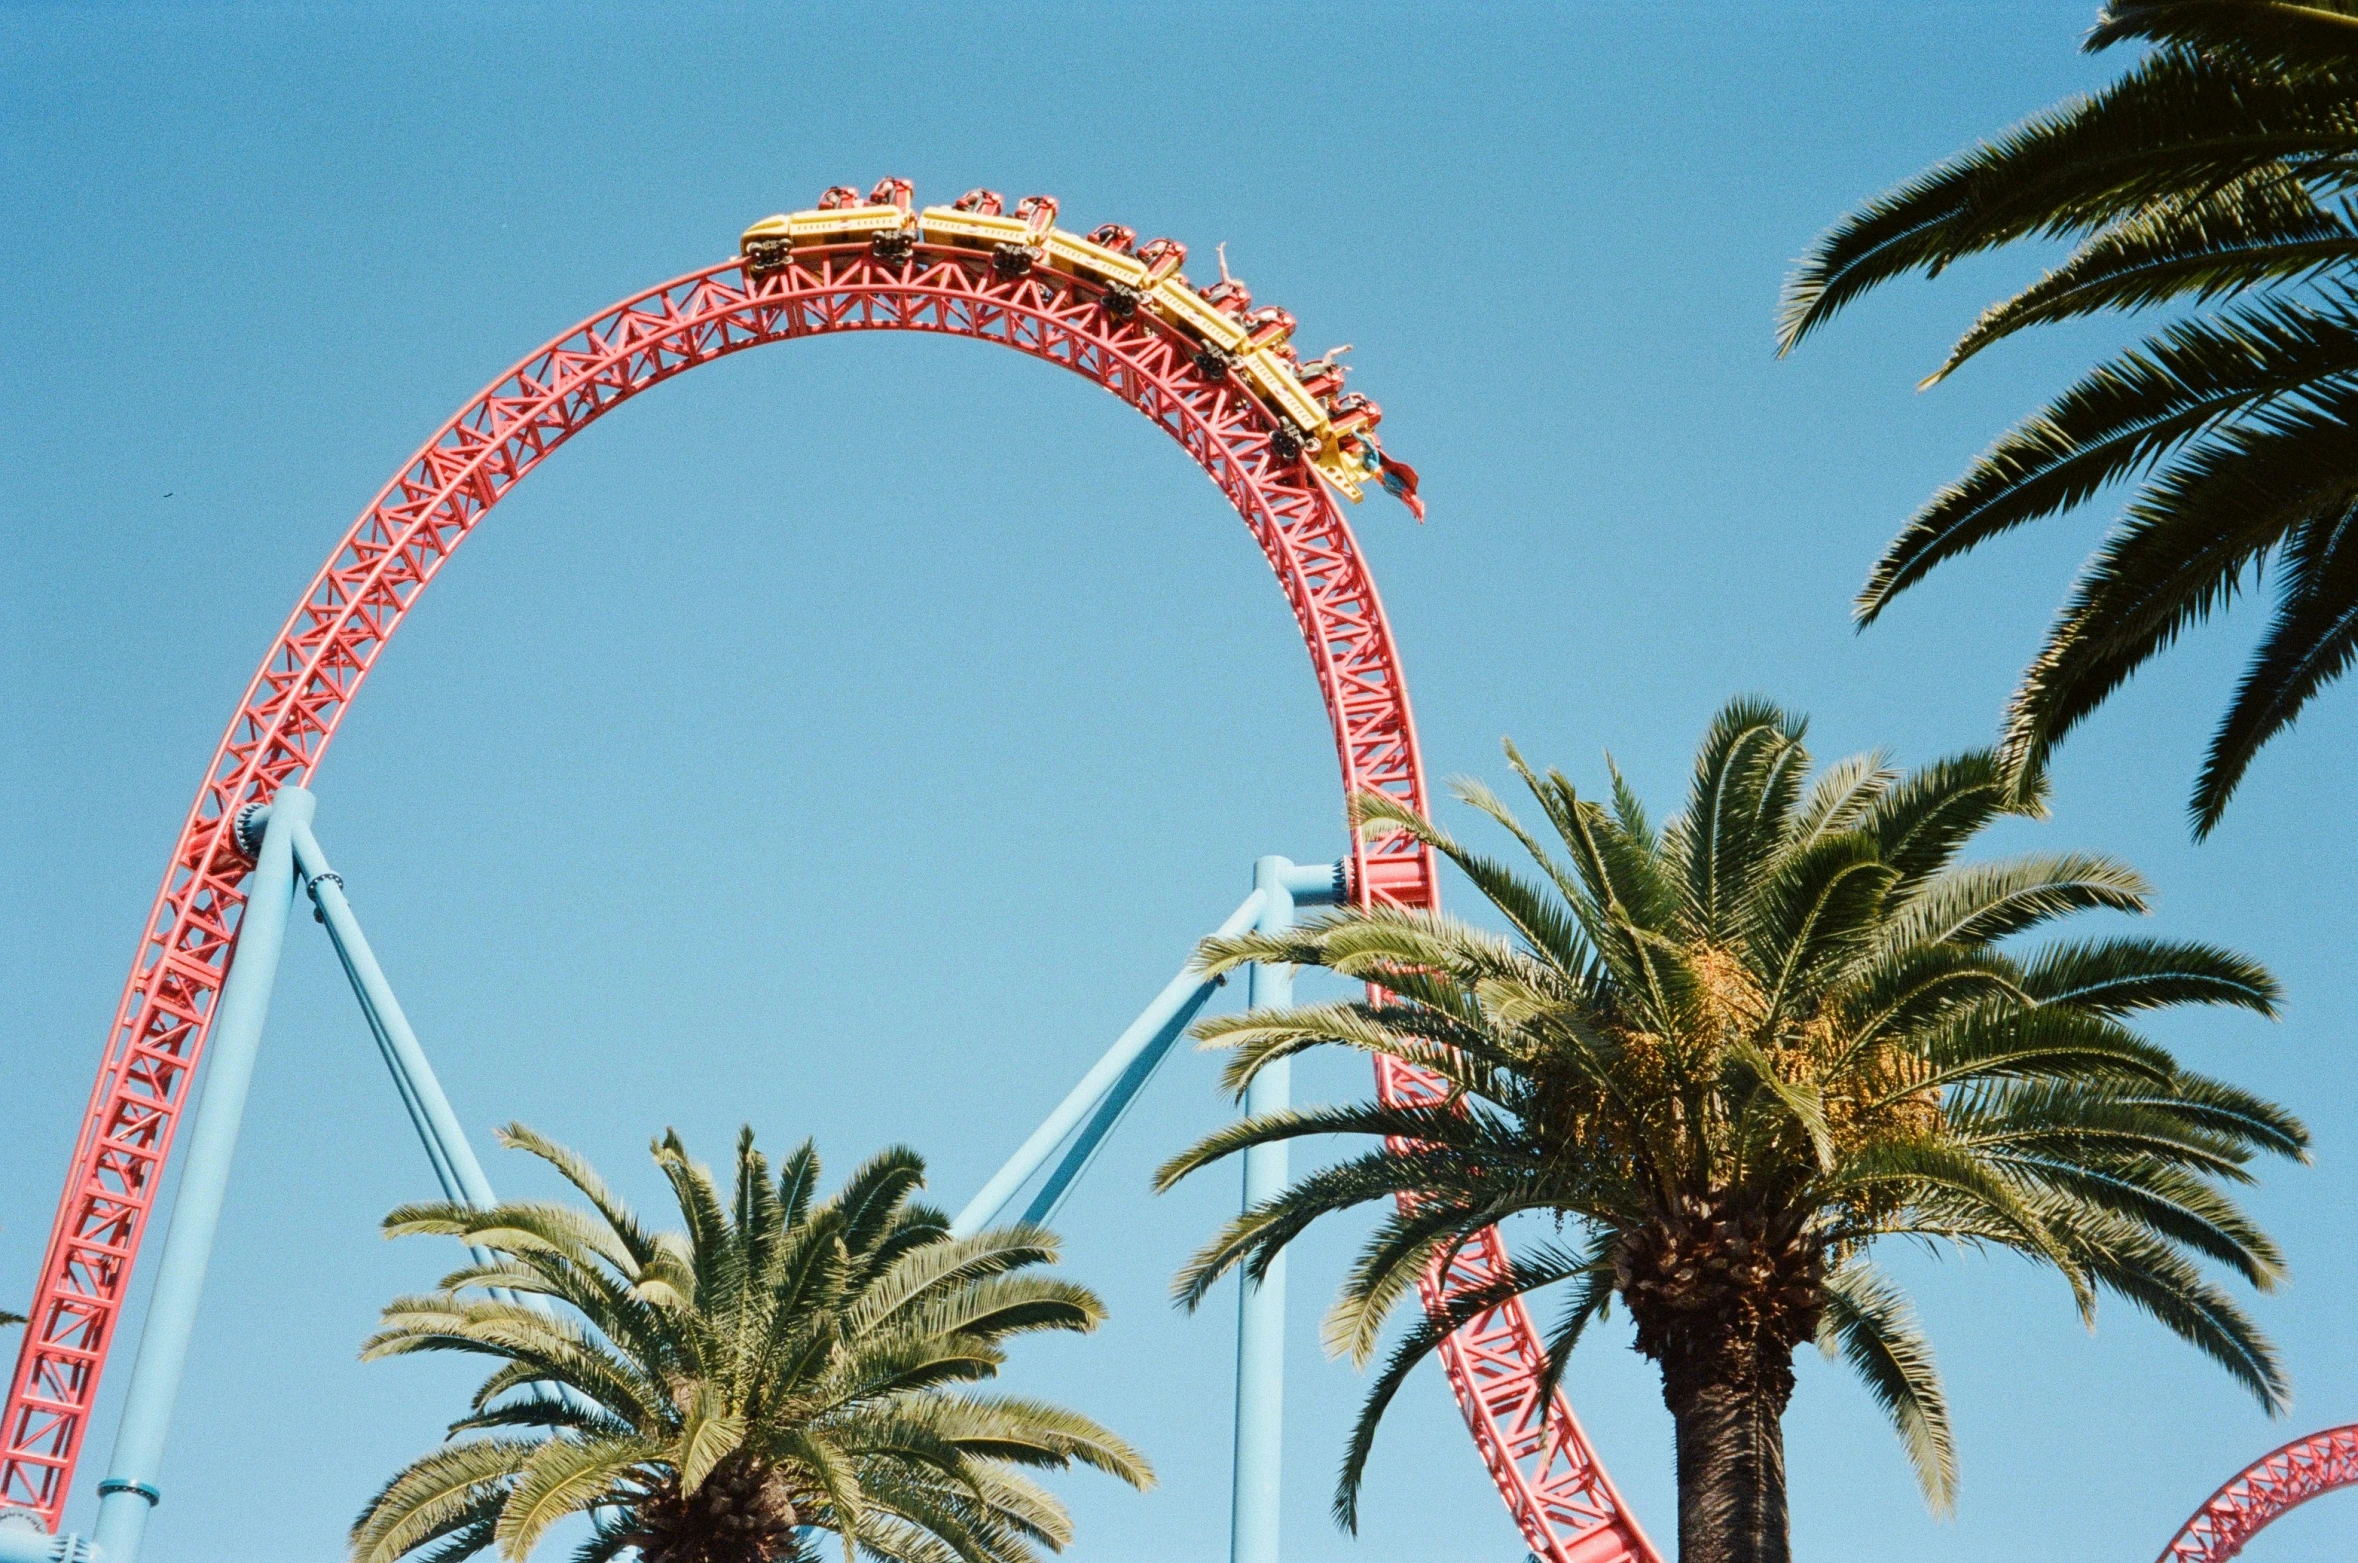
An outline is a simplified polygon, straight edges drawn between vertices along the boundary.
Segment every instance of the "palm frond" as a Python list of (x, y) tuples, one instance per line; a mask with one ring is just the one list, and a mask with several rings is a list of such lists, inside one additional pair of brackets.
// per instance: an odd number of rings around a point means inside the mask
[(1356, 1536), (1359, 1521), (1358, 1502), (1366, 1467), (1382, 1417), (1414, 1369), (1433, 1354), (1446, 1339), (1469, 1322), (1521, 1294), (1516, 1278), (1510, 1275), (1459, 1293), (1420, 1319), (1401, 1339), (1372, 1383), (1348, 1438), (1331, 1510), (1337, 1526)]
[(2167, 1096), (2148, 1099), (2156, 1108), (2249, 1149), (2306, 1163), (2313, 1138), (2305, 1125), (2291, 1112), (2233, 1084), (2181, 1070), (2172, 1078)]
[(2185, 299), (2201, 304), (2267, 284), (2305, 281), (2358, 259), (2358, 225), (2343, 206), (2322, 204), (2303, 181), (2282, 165), (2269, 165), (2218, 185), (2162, 200), (2105, 228), (2032, 286), (1986, 311), (1923, 386), (1928, 387), (1998, 340), (2031, 327), (2110, 310), (2134, 311)]
[(2184, 1004), (2226, 1005), (2273, 1017), (2282, 992), (2275, 978), (2258, 961), (2212, 944), (2142, 938), (2111, 938), (2092, 941), (2068, 941), (2051, 945), (2022, 966), (2023, 991), (2039, 1003), (2067, 1005), (2080, 1011), (2110, 1015)]
[[(2335, 390), (2209, 435), (2148, 485), (2088, 565), (2010, 704), (2002, 753), (2012, 774), (2040, 771), (2053, 747), (2153, 656), (2231, 601), (2270, 550), (2303, 525), (2338, 514), (2358, 499), (2358, 390)], [(2232, 779), (2223, 773), (2197, 804), (2199, 821), (2216, 818)], [(2358, 369), (2358, 323), (2353, 324), (2353, 369)]]
[(1846, 965), (1872, 945), (1886, 896), (1900, 876), (1867, 833), (1855, 831), (1828, 837), (1777, 864), (1774, 870), (1757, 880), (1749, 900), (1752, 927), (1745, 941), (1767, 979), (1769, 1015), (1779, 1015), (1789, 998), (1813, 993), (1813, 981), (1829, 968)]
[(1779, 350), (1787, 352), (1861, 294), (1912, 271), (1935, 275), (1957, 260), (2027, 238), (2069, 238), (2089, 234), (2184, 190), (2217, 187), (2291, 158), (2347, 152), (2351, 135), (2342, 83), (2249, 70), (2202, 53), (2170, 49), (2157, 52), (2103, 91), (2045, 112), (1873, 200), (1815, 241), (1788, 281), (1778, 317)]
[(1699, 937), (1725, 939), (1735, 933), (1741, 895), (1782, 842), (1782, 819), (1772, 805), (1778, 777), (1799, 779), (1791, 764), (1797, 758), (1805, 766), (1804, 721), (1765, 700), (1747, 697), (1729, 703), (1714, 719), (1698, 755), (1686, 807), (1669, 832), (1672, 853), (1685, 863), (1688, 925)]
[(2086, 41), (2091, 52), (2131, 39), (2230, 55), (2258, 68), (2280, 70), (2336, 68), (2358, 63), (2358, 17), (2347, 0), (2111, 0)]
[(2166, 1243), (2125, 1220), (2100, 1231), (2086, 1231), (2091, 1224), (2083, 1219), (2075, 1256), (2100, 1286), (2124, 1298), (2219, 1365), (2250, 1392), (2272, 1416), (2288, 1408), (2291, 1390), (2275, 1349), (2230, 1298), (2202, 1278), (2194, 1266)]
[(661, 1456), (662, 1447), (654, 1441), (635, 1438), (580, 1440), (561, 1437), (542, 1441), (524, 1463), (499, 1510), (493, 1533), (503, 1552), (512, 1558), (525, 1557), (550, 1526), (615, 1495), (618, 1484), (641, 1462)]
[(1903, 949), (1938, 943), (1985, 944), (2005, 939), (2060, 917), (2094, 909), (2138, 913), (2146, 911), (2151, 885), (2131, 867), (2107, 856), (2084, 853), (2027, 856), (1959, 866), (1924, 881), (1887, 928), (1882, 941), (1888, 948)]
[(1963, 847), (1995, 821), (2008, 815), (2036, 815), (2041, 799), (2021, 794), (2010, 782), (1995, 753), (1978, 750), (1944, 758), (1906, 775), (1876, 802), (1858, 828), (1877, 840), (1881, 860), (1897, 871), (1892, 894), (1904, 897), (1948, 870)]
[(421, 1457), (391, 1478), (375, 1496), (351, 1530), (353, 1563), (389, 1563), (415, 1548), (480, 1523), (504, 1497), (505, 1484), (519, 1472), (538, 1445), (528, 1440), (489, 1438), (457, 1442)]
[(1957, 1457), (1945, 1395), (1931, 1350), (1903, 1293), (1882, 1273), (1864, 1261), (1854, 1261), (1827, 1275), (1819, 1341), (1829, 1358), (1840, 1355), (1862, 1379), (1899, 1434), (1931, 1509), (1942, 1516), (1953, 1511), (1958, 1478)]
[(2352, 523), (2358, 504), (2335, 505), (2328, 499), (2290, 528), (2279, 556), (2276, 606), (2266, 633), (2252, 655), (2210, 745), (2195, 787), (2192, 806), (2198, 837), (2215, 827), (2228, 801), (2262, 746), (2292, 726), (2311, 699), (2345, 672), (2358, 652), (2358, 544), (2353, 544)]
[(654, 1244), (626, 1203), (615, 1196), (586, 1160), (516, 1121), (500, 1128), (497, 1137), (503, 1146), (524, 1150), (547, 1163), (590, 1202), (634, 1264), (645, 1265), (654, 1258)]
[(1938, 565), (2012, 529), (2080, 504), (2186, 446), (2180, 464), (2161, 473), (2132, 512), (2187, 509), (2177, 490), (2220, 481), (2220, 468), (2251, 468), (2244, 481), (2258, 480), (2276, 442), (2261, 439), (2270, 419), (2285, 419), (2303, 400), (2332, 398), (2339, 383), (2358, 369), (2358, 319), (2347, 296), (2338, 293), (2316, 302), (2263, 298), (2175, 324), (2089, 373), (2040, 412), (2003, 437), (1956, 482), (1942, 489), (1914, 516), (1877, 563), (1857, 598), (1857, 619), (1871, 624), (1895, 598)]
[(1985, 311), (1926, 385), (1994, 343), (2027, 329), (2104, 311), (2191, 310), (2135, 348), (2101, 365), (2008, 434), (1916, 513), (1875, 566), (1856, 603), (1863, 624), (1933, 568), (2008, 530), (2090, 501), (2117, 481), (2140, 483), (2120, 524), (2086, 567), (2009, 705), (2003, 755), (2017, 785), (2034, 785), (2056, 743), (2185, 630), (2224, 608), (2277, 557), (2274, 618), (2210, 744), (2189, 805), (2197, 838), (2214, 828), (2257, 752), (2358, 658), (2358, 561), (2347, 546), (2346, 517), (2358, 508), (2358, 143), (2358, 24), (2342, 0), (2123, 0), (2106, 8), (2090, 47), (2139, 40), (2152, 51), (2104, 90), (2046, 111), (1871, 202), (1823, 236), (1788, 281), (1779, 327), (1786, 350), (1862, 293), (1906, 273), (1936, 274), (1958, 258), (2028, 239), (2071, 240), (2071, 254), (2041, 278)]

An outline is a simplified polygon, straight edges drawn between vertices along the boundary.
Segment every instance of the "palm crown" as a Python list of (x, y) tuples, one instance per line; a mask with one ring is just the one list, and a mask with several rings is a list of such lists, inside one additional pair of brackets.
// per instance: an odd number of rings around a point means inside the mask
[(2138, 66), (2102, 92), (2054, 108), (1892, 190), (1832, 228), (1809, 251), (1787, 287), (1779, 334), (1786, 349), (1876, 284), (2024, 239), (2070, 240), (2072, 252), (2044, 277), (1983, 313), (1932, 380), (1995, 342), (2032, 326), (2101, 312), (2209, 304), (2093, 371), (2007, 435), (1920, 510), (1886, 552), (1857, 600), (1866, 622), (1935, 566), (2013, 527), (2080, 504), (2115, 481), (2144, 474), (2143, 484), (2071, 593), (2011, 703), (2003, 752), (2017, 776), (2036, 771), (2054, 743), (2188, 627), (2226, 605), (2273, 556), (2274, 615), (2214, 736), (2191, 803), (2198, 835), (2212, 828), (2255, 754), (2358, 654), (2358, 547), (2347, 524), (2358, 501), (2358, 217), (2358, 4), (2350, 0), (2115, 0), (2090, 36), (2091, 49), (2135, 39), (2154, 46)]
[(736, 1563), (804, 1559), (811, 1529), (836, 1532), (844, 1554), (921, 1563), (1012, 1563), (1070, 1539), (1063, 1507), (1018, 1469), (1085, 1463), (1143, 1487), (1153, 1480), (1144, 1459), (1106, 1429), (1068, 1409), (969, 1388), (996, 1373), (1008, 1338), (1031, 1331), (1090, 1331), (1103, 1310), (1085, 1288), (1026, 1272), (1054, 1260), (1054, 1237), (1023, 1226), (952, 1238), (942, 1213), (913, 1201), (923, 1163), (908, 1149), (890, 1149), (863, 1165), (831, 1199), (817, 1198), (820, 1162), (806, 1141), (775, 1176), (745, 1130), (728, 1200), (670, 1133), (653, 1150), (675, 1196), (685, 1230), (650, 1232), (581, 1159), (518, 1125), (501, 1138), (550, 1162), (593, 1208), (512, 1201), (487, 1210), (443, 1202), (405, 1207), (386, 1217), (387, 1233), (459, 1236), (477, 1256), (432, 1293), (393, 1301), (363, 1358), (451, 1350), (496, 1360), (449, 1441), (394, 1476), (354, 1524), (354, 1563), (387, 1563), (417, 1548), (446, 1563), (491, 1547), (521, 1559), (557, 1520), (586, 1512), (594, 1526), (575, 1563), (601, 1563), (634, 1546), (649, 1563)]
[(2212, 1259), (2261, 1289), (2280, 1276), (2278, 1251), (2219, 1190), (2259, 1151), (2301, 1156), (2306, 1131), (2278, 1108), (2189, 1072), (2125, 1022), (2137, 1010), (2196, 1002), (2270, 1013), (2276, 987), (2254, 962), (2207, 945), (2118, 937), (2059, 942), (2018, 954), (2005, 941), (2076, 910), (2141, 910), (2146, 886), (2126, 865), (2080, 853), (1959, 864), (1959, 850), (2014, 803), (1993, 755), (1968, 753), (1901, 777), (1872, 755), (1836, 764), (1808, 785), (1802, 722), (1765, 703), (1738, 700), (1720, 713), (1701, 748), (1687, 810), (1658, 832), (1616, 771), (1610, 809), (1509, 755), (1552, 827), (1553, 850), (1478, 784), (1459, 783), (1458, 796), (1514, 834), (1538, 878), (1471, 851), (1395, 801), (1363, 797), (1365, 823), (1412, 832), (1454, 862), (1514, 931), (1506, 938), (1431, 913), (1343, 909), (1292, 932), (1208, 941), (1199, 957), (1211, 972), (1255, 961), (1316, 965), (1371, 984), (1371, 998), (1221, 1018), (1198, 1027), (1207, 1042), (1234, 1048), (1226, 1082), (1240, 1092), (1258, 1070), (1310, 1047), (1345, 1046), (1429, 1071), (1448, 1091), (1430, 1107), (1361, 1102), (1259, 1115), (1215, 1132), (1161, 1169), (1162, 1186), (1248, 1146), (1308, 1135), (1372, 1136), (1377, 1143), (1245, 1211), (1203, 1248), (1176, 1283), (1190, 1306), (1232, 1267), (1257, 1273), (1319, 1217), (1375, 1201), (1393, 1203), (1353, 1265), (1325, 1325), (1330, 1348), (1369, 1360), (1398, 1301), (1480, 1229), (1527, 1212), (1552, 1218), (1560, 1236), (1520, 1250), (1510, 1275), (1412, 1327), (1373, 1383), (1343, 1461), (1336, 1516), (1349, 1527), (1376, 1424), (1408, 1373), (1453, 1330), (1514, 1294), (1561, 1288), (1550, 1344), (1550, 1384), (1588, 1324), (1622, 1300), (1678, 1423), (1682, 1559), (1784, 1557), (1783, 1465), (1776, 1424), (1792, 1388), (1791, 1350), (1811, 1338), (1849, 1362), (1893, 1418), (1935, 1507), (1949, 1502), (1956, 1471), (1943, 1390), (1905, 1298), (1869, 1258), (1879, 1239), (1901, 1236), (2018, 1252), (2064, 1276), (2086, 1311), (2106, 1289), (2130, 1300), (2219, 1362), (2273, 1410), (2286, 1390), (2273, 1350), (2196, 1261)]

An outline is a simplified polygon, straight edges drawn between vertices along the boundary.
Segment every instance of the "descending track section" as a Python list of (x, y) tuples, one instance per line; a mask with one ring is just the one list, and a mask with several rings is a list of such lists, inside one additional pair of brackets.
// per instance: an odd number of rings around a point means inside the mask
[(2223, 1563), (2237, 1555), (2251, 1538), (2284, 1513), (2324, 1493), (2358, 1483), (2358, 1424), (2328, 1429), (2280, 1447), (2244, 1470), (2222, 1487), (2196, 1511), (2162, 1553), (2157, 1563)]
[[(698, 365), (764, 343), (860, 330), (922, 331), (998, 344), (1074, 371), (1130, 403), (1179, 443), (1225, 494), (1263, 549), (1296, 616), (1329, 712), (1345, 792), (1374, 788), (1421, 808), (1427, 801), (1409, 700), (1382, 607), (1336, 498), (1376, 483), (1418, 509), (1415, 474), (1376, 445), (1374, 404), (1343, 394), (1335, 355), (1303, 364), (1288, 346), (1292, 317), (1262, 308), (1230, 277), (1198, 291), (1179, 273), (1184, 247), (1110, 225), (1084, 237), (1054, 227), (1055, 203), (1030, 197), (1009, 216), (987, 190), (917, 214), (904, 181), (887, 181), (866, 199), (839, 187), (815, 210), (769, 219), (746, 234), (743, 254), (623, 301), (561, 336), (496, 381), (443, 426), (362, 515), (300, 598), (238, 706), (182, 829), (139, 944), (80, 1131), (0, 1428), (0, 1503), (32, 1507), (57, 1524), (131, 1275), (236, 939), (250, 866), (234, 838), (238, 809), (312, 777), (353, 699), (406, 612), (473, 527), (544, 457), (624, 399)], [(1656, 1555), (1594, 1457), (1568, 1405), (1535, 1393), (1544, 1354), (1531, 1318), (1519, 1302), (1479, 1318), (1443, 1349), (1445, 1367), (1482, 1457), (1532, 1551), (1548, 1563), (1657, 1563)], [(1433, 906), (1434, 862), (1403, 837), (1351, 843), (1351, 890), (1362, 902)], [(1508, 1257), (1495, 1232), (1426, 1282), (1427, 1304), (1500, 1273)], [(1393, 1100), (1430, 1095), (1431, 1082), (1394, 1069), (1379, 1084)]]

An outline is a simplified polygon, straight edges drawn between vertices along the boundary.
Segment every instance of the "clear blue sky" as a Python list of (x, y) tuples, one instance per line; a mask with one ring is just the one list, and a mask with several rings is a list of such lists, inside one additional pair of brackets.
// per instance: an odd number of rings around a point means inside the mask
[[(1863, 637), (1845, 609), (1872, 556), (1917, 500), (2124, 329), (2108, 323), (2007, 346), (1931, 395), (1910, 390), (1951, 334), (2036, 258), (2015, 254), (1875, 298), (1790, 362), (1771, 357), (1771, 308), (1787, 260), (1852, 201), (2118, 68), (2075, 52), (2093, 3), (1854, 4), (1236, 8), (652, 8), (22, 9), (0, 11), (0, 258), (10, 371), (0, 382), (0, 996), (0, 1300), (22, 1302), (138, 922), (218, 730), (292, 597), (361, 505), (448, 411), (530, 347), (618, 296), (726, 254), (748, 220), (896, 172), (938, 201), (979, 183), (1212, 248), (1319, 346), (1349, 340), (1394, 452), (1423, 469), (1431, 525), (1378, 498), (1353, 514), (1394, 616), (1433, 773), (1501, 774), (1501, 735), (1595, 783), (1606, 747), (1665, 811), (1712, 708), (1752, 689), (1808, 709), (1823, 756), (1884, 744), (1912, 763), (1979, 741), (2104, 514), (2099, 509), (1949, 568)], [(1183, 455), (1115, 401), (1040, 364), (958, 343), (866, 337), (776, 348), (714, 366), (627, 407), (553, 459), (466, 545), (386, 656), (318, 781), (321, 834), (470, 1127), (519, 1116), (585, 1150), (652, 1205), (645, 1141), (668, 1123), (714, 1157), (748, 1118), (777, 1146), (814, 1133), (839, 1169), (893, 1138), (925, 1150), (946, 1203), (973, 1189), (1246, 887), (1254, 855), (1330, 856), (1341, 842), (1331, 749), (1298, 637), (1245, 531)], [(2272, 1171), (2252, 1199), (2291, 1252), (2295, 1281), (2256, 1308), (2288, 1353), (2298, 1405), (2272, 1425), (2216, 1371), (2121, 1306), (2084, 1333), (2061, 1286), (2006, 1262), (1902, 1263), (1940, 1347), (1961, 1426), (1962, 1509), (1933, 1523), (1863, 1391), (1810, 1357), (1789, 1423), (1797, 1550), (1819, 1561), (2043, 1555), (2142, 1563), (2220, 1479), (2287, 1436), (2358, 1416), (2348, 1047), (2353, 701), (2339, 691), (2262, 760), (2214, 841), (2189, 845), (2181, 800), (2254, 618), (2248, 608), (2147, 674), (2063, 752), (2054, 818), (2007, 843), (2122, 852), (2158, 883), (2157, 931), (2234, 943), (2274, 963), (2291, 993), (2283, 1023), (2203, 1019), (2162, 1028), (2193, 1060), (2293, 1102), (2318, 1130), (2316, 1166)], [(352, 1359), (380, 1301), (432, 1278), (447, 1255), (378, 1239), (375, 1217), (430, 1184), (324, 943), (305, 920), (290, 947), (151, 1541), (161, 1563), (325, 1559), (366, 1493), (439, 1433), (466, 1375)], [(1152, 1201), (1147, 1169), (1226, 1110), (1197, 1054), (1180, 1057), (1069, 1209), (1069, 1262), (1114, 1308), (1099, 1337), (1024, 1354), (1015, 1381), (1085, 1405), (1144, 1443), (1165, 1477), (1154, 1496), (1068, 1481), (1086, 1560), (1216, 1557), (1224, 1546), (1232, 1300), (1185, 1319), (1163, 1301), (1169, 1273), (1235, 1198), (1225, 1177)], [(1351, 1235), (1328, 1231), (1295, 1257), (1286, 1549), (1296, 1560), (1519, 1555), (1436, 1373), (1416, 1381), (1380, 1445), (1363, 1537), (1332, 1531), (1325, 1497), (1358, 1379), (1318, 1355), (1313, 1327)], [(1617, 1327), (1574, 1364), (1573, 1396), (1618, 1479), (1658, 1538), (1672, 1533), (1669, 1419)], [(2251, 1549), (2265, 1563), (2344, 1556), (2358, 1500), (2300, 1512)], [(1364, 1089), (1339, 1063), (1301, 1071), (1305, 1098)], [(124, 1350), (83, 1474), (104, 1463)]]

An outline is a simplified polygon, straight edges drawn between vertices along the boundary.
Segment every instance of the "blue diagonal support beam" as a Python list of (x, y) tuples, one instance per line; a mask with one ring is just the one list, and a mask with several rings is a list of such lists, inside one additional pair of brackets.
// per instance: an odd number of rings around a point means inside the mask
[(497, 1204), (493, 1189), (351, 907), (340, 876), (335, 874), (308, 825), (303, 825), (292, 837), (295, 860), (352, 986), (366, 1020), (448, 1200), (482, 1208)]
[(1050, 1226), (1079, 1178), (1087, 1171), (1107, 1138), (1123, 1120), (1139, 1094), (1211, 996), (1216, 983), (1201, 983), (1125, 1070), (1054, 1167), (1023, 1214), (1025, 1224)]
[[(1185, 1024), (1172, 1024), (1184, 1012), (1191, 1016), (1217, 984), (1194, 969), (1192, 960), (1122, 1034), (1003, 1166), (954, 1218), (952, 1233), (963, 1238), (994, 1224), (1061, 1144), (1121, 1086), (1132, 1068), (1161, 1041), (1160, 1060)], [(1265, 899), (1258, 889), (1217, 930), (1214, 937), (1232, 937), (1252, 926)], [(1133, 1097), (1143, 1075), (1129, 1090)]]

